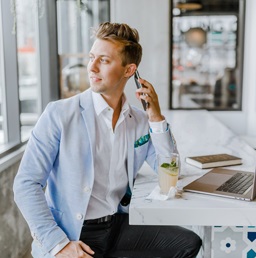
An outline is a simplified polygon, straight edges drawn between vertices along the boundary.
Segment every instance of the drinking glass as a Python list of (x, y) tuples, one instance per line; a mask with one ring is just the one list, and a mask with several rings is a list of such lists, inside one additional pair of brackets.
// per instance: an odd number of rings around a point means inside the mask
[(180, 159), (179, 154), (175, 153), (172, 153), (169, 155), (164, 156), (159, 154), (157, 157), (158, 163), (158, 179), (159, 185), (161, 192), (161, 194), (168, 194), (169, 191), (171, 187), (176, 187), (178, 179), (180, 167)]

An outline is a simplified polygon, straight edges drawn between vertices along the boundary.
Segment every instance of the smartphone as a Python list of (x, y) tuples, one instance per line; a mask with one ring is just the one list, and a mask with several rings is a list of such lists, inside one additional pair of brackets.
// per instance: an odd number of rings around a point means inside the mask
[[(138, 70), (136, 70), (134, 76), (135, 82), (138, 89), (142, 87), (143, 87), (141, 83), (140, 83), (138, 79), (140, 78)], [(148, 104), (145, 100), (141, 99), (142, 104), (145, 111), (146, 111), (146, 110), (148, 106)]]

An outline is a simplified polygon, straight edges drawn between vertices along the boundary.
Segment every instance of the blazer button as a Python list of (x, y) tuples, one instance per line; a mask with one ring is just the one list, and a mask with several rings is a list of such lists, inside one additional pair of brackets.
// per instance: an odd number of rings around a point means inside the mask
[(76, 216), (77, 220), (82, 220), (83, 218), (83, 214), (79, 213), (78, 212)]

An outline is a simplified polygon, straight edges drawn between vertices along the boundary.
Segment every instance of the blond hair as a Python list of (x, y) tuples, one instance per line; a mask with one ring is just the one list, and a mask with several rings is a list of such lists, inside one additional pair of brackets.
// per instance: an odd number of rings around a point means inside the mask
[(120, 43), (124, 46), (121, 52), (122, 60), (122, 65), (124, 66), (131, 63), (135, 63), (138, 66), (140, 63), (142, 55), (142, 48), (140, 44), (139, 43), (139, 34), (137, 30), (124, 23), (116, 23), (104, 22), (106, 23), (101, 23), (98, 28), (94, 30), (93, 35), (96, 39), (115, 41)]

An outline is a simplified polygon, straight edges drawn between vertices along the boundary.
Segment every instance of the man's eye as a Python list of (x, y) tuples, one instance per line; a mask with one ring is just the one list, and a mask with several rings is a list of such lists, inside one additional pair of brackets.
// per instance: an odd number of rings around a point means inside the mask
[(93, 56), (89, 56), (89, 60), (92, 61), (94, 60), (94, 57)]
[(107, 63), (109, 61), (107, 59), (103, 58), (101, 60), (102, 63)]

